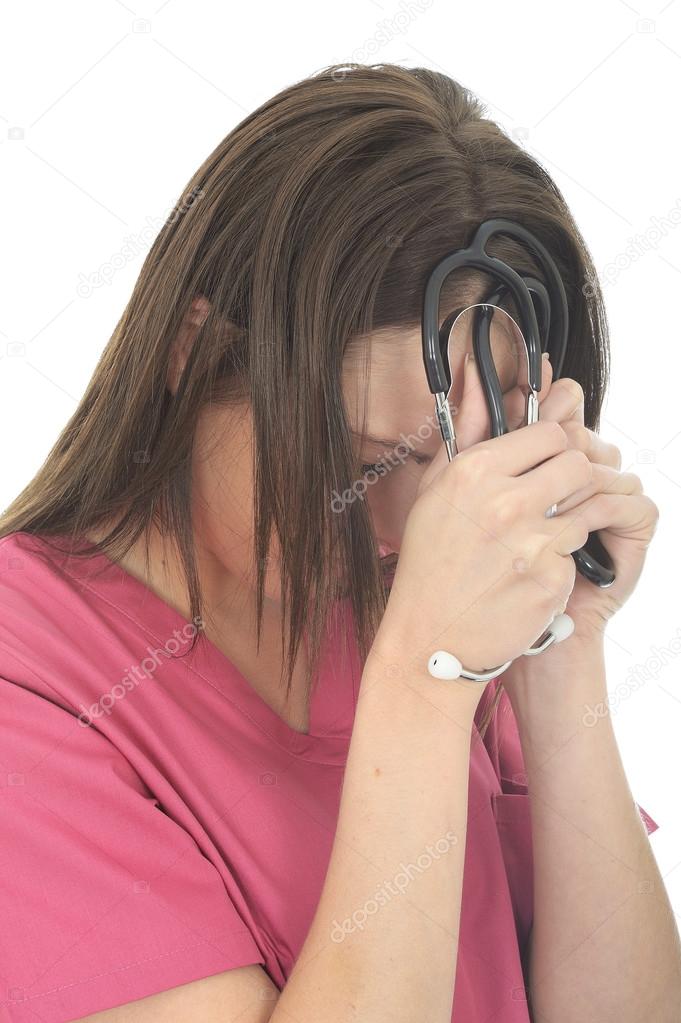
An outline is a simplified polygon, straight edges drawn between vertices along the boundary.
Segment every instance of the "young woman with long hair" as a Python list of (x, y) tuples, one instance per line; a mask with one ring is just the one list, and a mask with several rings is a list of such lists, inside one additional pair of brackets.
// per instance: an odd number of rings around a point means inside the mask
[[(130, 299), (77, 408), (38, 472), (0, 519), (0, 697), (4, 772), (0, 959), (7, 1021), (55, 1023), (81, 1018), (119, 1023), (182, 1020), (251, 1023), (525, 1023), (529, 1020), (676, 1020), (680, 988), (678, 935), (646, 832), (657, 826), (632, 799), (607, 715), (588, 728), (583, 707), (606, 699), (603, 629), (636, 585), (658, 509), (597, 430), (608, 370), (606, 319), (590, 256), (560, 192), (544, 169), (491, 121), (474, 95), (445, 75), (419, 67), (332, 65), (283, 90), (236, 126), (198, 169), (150, 249)], [(544, 243), (560, 270), (569, 303), (570, 337), (560, 380), (544, 360), (540, 422), (522, 427), (523, 397), (512, 376), (503, 387), (510, 432), (490, 438), (478, 371), (462, 347), (450, 353), (459, 455), (448, 463), (423, 370), (420, 327), (422, 291), (432, 267), (493, 215), (520, 221)], [(615, 585), (604, 591), (577, 576), (572, 555), (598, 529), (618, 569)], [(453, 652), (468, 668), (514, 663), (489, 683), (432, 678), (426, 662), (437, 648)], [(491, 281), (478, 271), (451, 275), (441, 295), (443, 312), (480, 300)], [(536, 658), (521, 655), (564, 609), (576, 622), (573, 635)], [(524, 274), (541, 272), (523, 246), (499, 236), (488, 249)]]

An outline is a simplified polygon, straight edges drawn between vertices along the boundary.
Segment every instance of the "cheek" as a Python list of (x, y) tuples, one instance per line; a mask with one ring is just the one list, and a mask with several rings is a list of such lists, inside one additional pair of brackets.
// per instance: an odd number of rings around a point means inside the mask
[[(248, 579), (250, 586), (255, 587), (255, 574), (253, 520), (253, 481), (250, 445), (241, 439), (228, 445), (217, 440), (215, 424), (203, 424), (198, 428), (193, 469), (193, 514), (197, 535), (213, 557), (231, 573), (239, 577)], [(278, 600), (280, 596), (280, 577), (278, 569), (280, 550), (276, 534), (271, 543), (265, 579), (265, 594), (268, 599)], [(222, 436), (230, 436), (224, 430)]]
[(192, 480), (195, 512), (201, 523), (201, 536), (211, 546), (225, 544), (229, 549), (237, 539), (247, 536), (247, 527), (252, 510), (252, 482), (250, 478), (248, 450), (243, 453), (234, 451), (232, 444), (220, 441), (223, 436), (226, 441), (229, 436), (228, 428), (220, 429), (220, 421), (216, 416), (203, 418), (198, 427), (195, 444)]

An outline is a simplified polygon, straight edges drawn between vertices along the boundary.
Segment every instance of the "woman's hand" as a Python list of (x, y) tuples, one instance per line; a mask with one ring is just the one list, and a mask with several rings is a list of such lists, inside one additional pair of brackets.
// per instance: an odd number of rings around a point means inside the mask
[[(564, 610), (575, 622), (575, 633), (563, 643), (554, 644), (540, 655), (516, 657), (502, 675), (503, 685), (511, 700), (516, 717), (519, 722), (542, 719), (544, 713), (556, 714), (556, 702), (575, 700), (574, 685), (562, 684), (577, 672), (585, 689), (592, 692), (591, 699), (607, 699), (603, 672), (599, 667), (603, 662), (603, 635), (606, 623), (630, 596), (642, 571), (646, 551), (654, 533), (658, 519), (658, 508), (643, 494), (641, 480), (634, 473), (621, 472), (621, 451), (614, 445), (604, 441), (584, 425), (584, 397), (582, 387), (572, 378), (552, 379), (552, 368), (547, 358), (543, 362), (539, 421), (558, 421), (568, 438), (568, 446), (582, 451), (592, 464), (593, 474), (589, 484), (558, 504), (554, 522), (564, 518), (567, 526), (578, 516), (588, 516), (590, 532), (595, 528), (613, 561), (616, 577), (613, 585), (602, 590), (575, 571), (575, 582)], [(487, 411), (476, 365), (464, 394), (461, 408), (465, 413), (457, 424), (457, 439), (463, 438), (460, 449), (490, 434)], [(526, 397), (517, 385), (504, 394), (504, 410), (509, 430), (514, 431), (525, 423)]]
[[(589, 485), (558, 504), (556, 520), (564, 516), (566, 523), (578, 515), (587, 515), (590, 531), (596, 529), (614, 564), (616, 579), (609, 588), (600, 588), (577, 573), (574, 588), (565, 610), (575, 622), (576, 633), (583, 635), (590, 631), (602, 632), (608, 620), (626, 601), (633, 591), (642, 571), (646, 553), (657, 526), (659, 511), (654, 502), (644, 494), (640, 478), (632, 472), (621, 472), (622, 455), (618, 447), (605, 441), (584, 425), (584, 393), (579, 383), (571, 378), (552, 379), (552, 368), (548, 359), (543, 359), (542, 388), (539, 396), (541, 420), (558, 421), (568, 436), (569, 446), (582, 451), (594, 465), (593, 478)], [(523, 424), (525, 414), (524, 397), (517, 387), (505, 397), (505, 409), (510, 430)]]
[[(566, 527), (580, 516), (587, 520), (589, 531), (598, 530), (601, 541), (613, 560), (617, 578), (609, 588), (600, 588), (576, 572), (574, 587), (564, 611), (574, 620), (576, 634), (602, 633), (608, 620), (626, 601), (634, 589), (642, 570), (646, 551), (656, 528), (659, 512), (654, 502), (642, 493), (642, 482), (636, 474), (621, 471), (621, 452), (616, 445), (606, 442), (584, 425), (584, 394), (579, 382), (566, 377), (553, 381), (551, 363), (545, 357), (542, 361), (542, 386), (539, 395), (539, 419), (558, 421), (568, 437), (569, 446), (582, 451), (593, 465), (593, 477), (589, 484), (558, 504), (556, 522), (564, 520)], [(455, 423), (460, 451), (490, 434), (488, 414), (476, 363), (465, 389)], [(525, 424), (525, 395), (516, 385), (504, 395), (504, 410), (510, 432)]]

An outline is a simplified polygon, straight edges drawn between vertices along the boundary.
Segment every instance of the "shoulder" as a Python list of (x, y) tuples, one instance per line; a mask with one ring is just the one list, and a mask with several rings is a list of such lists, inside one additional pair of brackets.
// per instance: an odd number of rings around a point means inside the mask
[(16, 532), (0, 538), (0, 675), (6, 680), (24, 686), (61, 703), (66, 707), (72, 707), (74, 694), (68, 689), (77, 682), (79, 664), (83, 664), (88, 646), (93, 647), (93, 633), (88, 615), (88, 598), (76, 575), (68, 570), (68, 556), (57, 541), (22, 532)]
[(60, 541), (24, 532), (16, 532), (0, 537), (0, 606), (3, 610), (15, 607), (24, 610), (48, 605), (55, 591), (68, 585), (69, 577), (64, 568), (68, 555), (57, 546)]

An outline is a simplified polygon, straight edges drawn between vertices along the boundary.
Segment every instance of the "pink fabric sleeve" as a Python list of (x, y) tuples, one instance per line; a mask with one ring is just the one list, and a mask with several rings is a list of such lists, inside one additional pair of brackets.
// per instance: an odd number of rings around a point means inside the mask
[(239, 966), (265, 961), (228, 895), (219, 873), (188, 833), (165, 814), (126, 758), (97, 729), (79, 724), (72, 712), (30, 690), (0, 677), (0, 782), (3, 820), (0, 826), (0, 956), (2, 984), (0, 1019), (5, 1023), (62, 1023)]

